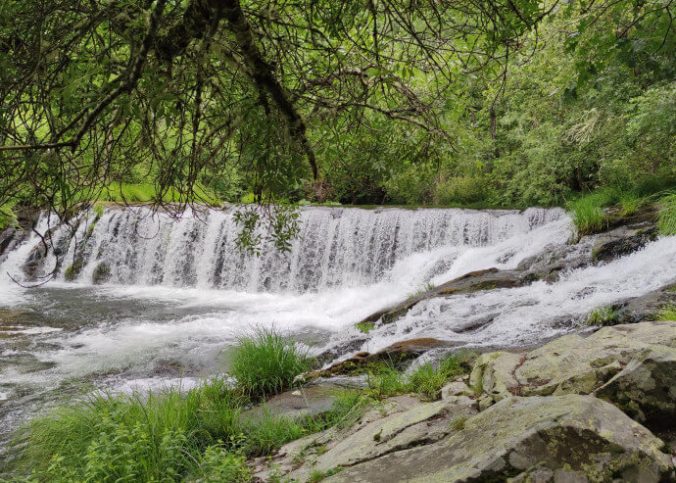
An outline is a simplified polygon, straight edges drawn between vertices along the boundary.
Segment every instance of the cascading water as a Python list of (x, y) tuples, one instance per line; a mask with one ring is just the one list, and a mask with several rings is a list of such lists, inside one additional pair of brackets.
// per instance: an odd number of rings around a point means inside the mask
[[(235, 241), (240, 228), (235, 221), (234, 210), (212, 210), (199, 214), (188, 212), (178, 219), (143, 208), (131, 208), (124, 210), (108, 210), (99, 217), (92, 213), (85, 215), (76, 228), (63, 226), (55, 230), (52, 237), (65, 254), (56, 278), (90, 284), (97, 267), (105, 267), (106, 276), (112, 283), (127, 285), (154, 285), (227, 289), (248, 292), (296, 292), (320, 291), (332, 288), (373, 284), (385, 278), (396, 263), (412, 255), (449, 247), (458, 252), (463, 248), (489, 246), (525, 233), (564, 216), (559, 210), (530, 209), (522, 213), (430, 209), (424, 210), (381, 209), (373, 210), (330, 208), (306, 208), (301, 211), (299, 235), (294, 239), (289, 253), (281, 253), (269, 245), (263, 245), (260, 256), (248, 256), (237, 248)], [(41, 266), (42, 276), (52, 270), (56, 261), (53, 253)], [(438, 261), (448, 266), (453, 261), (445, 254)], [(41, 242), (36, 236), (33, 244)]]
[[(566, 244), (571, 236), (571, 221), (562, 209), (528, 209), (523, 212), (440, 209), (364, 209), (315, 207), (301, 209), (299, 234), (288, 253), (280, 253), (264, 243), (259, 257), (244, 255), (236, 246), (235, 208), (187, 212), (178, 218), (141, 208), (111, 209), (83, 214), (77, 226), (55, 225), (45, 214), (36, 225), (37, 233), (49, 232), (55, 248), (45, 255), (42, 239), (34, 234), (0, 258), (0, 426), (36, 401), (40, 401), (78, 381), (92, 381), (99, 387), (125, 388), (207, 376), (223, 370), (222, 354), (242, 332), (257, 326), (276, 326), (318, 351), (358, 335), (354, 322), (403, 300), (430, 284), (440, 284), (474, 270), (489, 268), (513, 269), (524, 259)], [(567, 272), (555, 283), (536, 282), (528, 286), (431, 299), (415, 305), (401, 320), (372, 331), (363, 349), (375, 350), (399, 339), (421, 336), (449, 339), (472, 345), (525, 345), (575, 328), (570, 322), (597, 307), (651, 291), (676, 280), (676, 239), (670, 236), (649, 244), (641, 251), (608, 264)], [(56, 277), (38, 288), (24, 289), (12, 280), (35, 284), (53, 271)]]

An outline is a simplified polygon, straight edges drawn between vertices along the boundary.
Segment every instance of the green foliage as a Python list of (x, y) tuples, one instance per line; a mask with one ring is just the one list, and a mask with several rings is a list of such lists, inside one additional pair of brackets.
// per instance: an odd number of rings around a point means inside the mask
[(461, 363), (460, 359), (454, 355), (450, 355), (439, 362), (436, 368), (432, 363), (423, 364), (414, 371), (409, 377), (409, 385), (412, 391), (417, 393), (428, 399), (433, 400), (438, 399), (442, 388), (448, 380), (466, 372)]
[(657, 315), (657, 320), (666, 321), (676, 321), (676, 305), (669, 305), (662, 308)]
[(612, 307), (602, 307), (594, 310), (587, 316), (586, 323), (589, 325), (604, 326), (613, 325), (617, 323), (619, 316), (619, 312)]
[(383, 399), (408, 392), (408, 386), (405, 381), (404, 376), (393, 367), (386, 364), (377, 364), (370, 367), (367, 372), (368, 380), (368, 395), (377, 399)]
[(232, 360), (230, 372), (236, 378), (238, 386), (244, 393), (253, 398), (259, 398), (279, 393), (293, 386), (295, 377), (308, 370), (312, 364), (306, 353), (291, 339), (271, 330), (265, 329), (258, 329), (251, 335), (240, 338)]
[(607, 225), (607, 218), (603, 208), (608, 206), (615, 202), (616, 198), (614, 192), (610, 190), (602, 190), (578, 198), (568, 203), (568, 208), (572, 213), (573, 221), (580, 235), (585, 235), (597, 232), (603, 230)]
[(198, 467), (196, 474), (191, 475), (190, 481), (195, 480), (199, 482), (208, 483), (220, 483), (224, 482), (233, 483), (247, 483), (252, 481), (252, 476), (251, 471), (246, 464), (246, 460), (242, 455), (230, 453), (220, 446), (210, 446), (205, 450)]
[(301, 422), (291, 418), (276, 416), (266, 412), (262, 416), (258, 416), (253, 420), (243, 422), (245, 437), (243, 447), (246, 453), (254, 456), (258, 456), (270, 454), (288, 442), (299, 438), (307, 434), (306, 429)]
[(676, 194), (670, 194), (661, 198), (658, 202), (659, 207), (658, 224), (659, 232), (663, 235), (676, 235)]
[(363, 321), (356, 324), (355, 325), (355, 326), (360, 332), (364, 334), (368, 334), (369, 332), (375, 328), (375, 322), (365, 321)]
[(15, 213), (14, 213), (12, 204), (7, 204), (3, 205), (0, 205), (0, 230), (4, 230), (4, 229), (17, 224), (17, 219)]

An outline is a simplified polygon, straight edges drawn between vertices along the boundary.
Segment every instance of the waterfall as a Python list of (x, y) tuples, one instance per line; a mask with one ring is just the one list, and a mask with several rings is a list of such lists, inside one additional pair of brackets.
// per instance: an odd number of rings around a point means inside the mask
[[(235, 208), (197, 213), (189, 209), (177, 217), (140, 207), (122, 209), (106, 209), (103, 214), (85, 213), (77, 226), (56, 226), (52, 232), (52, 238), (62, 259), (56, 274), (57, 280), (91, 284), (99, 276), (111, 284), (127, 285), (215, 288), (246, 292), (301, 293), (344, 287), (373, 284), (392, 276), (394, 266), (413, 255), (447, 249), (438, 258), (437, 272), (448, 268), (457, 254), (468, 248), (494, 246), (509, 239), (522, 236), (543, 225), (565, 218), (563, 211), (534, 208), (523, 211), (478, 211), (454, 209), (366, 209), (307, 207), (300, 210), (300, 233), (293, 241), (289, 253), (282, 253), (264, 241), (260, 256), (252, 256), (242, 252), (235, 244), (240, 227), (235, 220)], [(21, 269), (42, 241), (35, 234), (27, 243), (10, 255), (0, 269), (20, 278)], [(51, 252), (42, 262), (36, 276), (44, 276), (55, 268), (56, 256)], [(46, 223), (44, 215), (38, 224), (44, 232)]]

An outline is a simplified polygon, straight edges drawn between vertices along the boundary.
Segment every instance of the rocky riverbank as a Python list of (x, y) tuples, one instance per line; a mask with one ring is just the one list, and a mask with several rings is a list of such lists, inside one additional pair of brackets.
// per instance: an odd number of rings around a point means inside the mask
[[(528, 352), (486, 352), (476, 359), (469, 374), (447, 383), (437, 401), (425, 401), (414, 395), (401, 395), (378, 402), (344, 428), (333, 428), (288, 444), (272, 458), (252, 462), (257, 468), (256, 476), (263, 482), (279, 477), (284, 481), (318, 481), (321, 477), (333, 482), (454, 481), (526, 481), (549, 482), (616, 481), (650, 482), (673, 481), (676, 458), (676, 321), (648, 322), (605, 327), (587, 337), (569, 334)], [(323, 380), (300, 390), (280, 395), (268, 403), (271, 411), (280, 414), (316, 413), (330, 406), (330, 387), (359, 386), (360, 377)]]

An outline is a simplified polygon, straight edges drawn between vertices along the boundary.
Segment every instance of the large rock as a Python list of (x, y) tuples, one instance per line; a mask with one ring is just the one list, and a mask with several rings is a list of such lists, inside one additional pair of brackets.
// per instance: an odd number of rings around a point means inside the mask
[(567, 481), (627, 481), (644, 483), (667, 481), (674, 476), (670, 458), (660, 451), (663, 443), (645, 428), (632, 420), (614, 406), (591, 396), (568, 395), (556, 397), (511, 397), (468, 419), (445, 439), (436, 443), (384, 455), (352, 466), (329, 478), (327, 482), (389, 482), (408, 481), (427, 482), (504, 481), (512, 477), (516, 481), (562, 482)]
[(470, 377), (470, 385), (481, 394), (481, 406), (486, 407), (496, 401), (515, 395), (521, 396), (579, 394), (591, 394), (597, 391), (600, 396), (631, 410), (630, 414), (640, 421), (657, 420), (674, 420), (676, 408), (676, 372), (673, 367), (676, 356), (676, 322), (644, 322), (635, 324), (606, 327), (585, 338), (579, 335), (566, 335), (528, 353), (497, 352), (484, 354), (478, 358)]
[(423, 403), (405, 396), (386, 403), (388, 408), (363, 418), (357, 425), (342, 432), (333, 434), (323, 445), (321, 451), (312, 457), (306, 454), (306, 461), (304, 465), (290, 473), (289, 477), (294, 481), (306, 481), (313, 472), (325, 473), (338, 466), (345, 467), (375, 459), (390, 453), (408, 448), (438, 442), (453, 431), (452, 421), (469, 417), (477, 413), (474, 401), (467, 397), (460, 397), (429, 403)]

